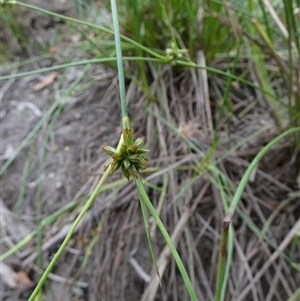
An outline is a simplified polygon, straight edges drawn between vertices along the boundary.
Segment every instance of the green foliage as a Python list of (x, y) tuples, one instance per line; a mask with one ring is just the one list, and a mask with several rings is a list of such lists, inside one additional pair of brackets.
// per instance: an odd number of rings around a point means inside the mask
[(13, 5), (9, 3), (5, 2), (0, 9), (0, 22), (1, 26), (0, 37), (0, 61), (4, 61), (7, 59), (12, 59), (14, 55), (19, 54), (22, 48), (27, 45), (26, 30), (26, 21), (20, 19), (20, 14), (17, 9), (14, 9)]
[[(221, 22), (221, 17), (224, 12), (224, 5), (212, 1), (174, 0), (147, 1), (139, 0), (129, 0), (120, 3), (120, 24), (125, 33), (134, 40), (148, 48), (155, 49), (161, 54), (168, 48), (173, 48), (172, 45), (176, 45), (180, 48), (186, 48), (190, 57), (195, 60), (197, 50), (205, 48), (207, 60), (211, 61), (219, 51), (230, 51), (236, 43), (228, 25)], [(134, 54), (140, 56), (145, 55), (143, 51), (138, 50)], [(109, 10), (108, 3), (106, 3)]]
[(235, 39), (232, 30), (228, 24), (224, 23), (224, 18), (226, 15), (225, 9), (223, 3), (217, 3), (213, 1), (205, 0), (207, 1), (203, 1), (203, 16), (201, 22), (202, 27), (201, 42), (201, 46), (205, 51), (206, 59), (208, 63), (214, 59), (217, 54), (222, 52), (225, 53), (231, 51), (236, 45)]

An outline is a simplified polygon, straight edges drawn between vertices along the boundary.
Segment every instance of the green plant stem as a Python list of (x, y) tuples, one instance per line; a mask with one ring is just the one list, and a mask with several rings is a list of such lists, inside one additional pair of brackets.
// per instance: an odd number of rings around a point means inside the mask
[(116, 1), (112, 0), (111, 0), (112, 16), (113, 20), (114, 30), (115, 44), (117, 61), (118, 75), (119, 83), (120, 99), (121, 103), (122, 117), (128, 117), (126, 99), (125, 88), (124, 71), (123, 67), (122, 50), (120, 35), (118, 16), (117, 7)]
[(141, 177), (138, 175), (137, 179), (135, 180), (139, 193), (141, 196), (151, 214), (158, 226), (164, 238), (170, 249), (174, 259), (181, 274), (186, 287), (190, 297), (192, 301), (197, 301), (198, 299), (189, 277), (181, 259), (168, 233), (159, 217), (154, 208), (146, 192), (142, 183)]
[[(43, 9), (39, 7), (22, 2), (12, 0), (5, 3), (13, 5), (18, 5), (33, 10), (67, 21), (83, 25), (112, 34), (114, 34), (114, 31), (110, 29), (84, 21), (69, 17)], [(140, 44), (133, 40), (125, 36), (121, 36), (122, 40), (128, 42), (133, 45), (140, 49), (141, 49), (152, 56), (160, 59), (164, 61), (165, 57)]]
[[(224, 76), (254, 88), (279, 101), (284, 107), (288, 108), (295, 118), (300, 118), (300, 113), (283, 103), (279, 98), (267, 91), (261, 87), (256, 85), (251, 82), (244, 79), (240, 77), (214, 68), (208, 67), (204, 67), (196, 64), (192, 62), (182, 61), (177, 61), (177, 65), (184, 67), (199, 69), (203, 69), (216, 74)], [(108, 58), (102, 58), (86, 60), (82, 60), (77, 62), (73, 62), (45, 68), (24, 72), (22, 72), (15, 74), (0, 76), (0, 81), (14, 78), (18, 78), (27, 76), (37, 74), (54, 71), (66, 68), (71, 67), (79, 66), (89, 64), (95, 64), (113, 62), (117, 61), (116, 57), (110, 57)], [(123, 61), (134, 61), (132, 62), (142, 61), (156, 63), (161, 64), (165, 64), (165, 60), (157, 58), (145, 57), (123, 57)]]
[[(73, 201), (57, 211), (48, 216), (41, 221), (41, 225), (43, 228), (49, 225), (53, 222), (59, 217), (63, 214), (77, 206), (82, 202), (90, 197), (90, 195), (88, 195), (78, 199), (80, 200)], [(30, 233), (19, 242), (6, 252), (4, 254), (0, 255), (0, 262), (12, 255), (31, 241), (38, 232), (38, 229), (36, 229)], [(127, 183), (127, 179), (123, 178), (119, 180), (114, 182), (103, 185), (99, 193), (103, 192), (124, 184)]]
[(111, 165), (109, 165), (109, 166), (101, 178), (97, 186), (91, 195), (87, 202), (78, 216), (75, 220), (67, 235), (59, 248), (57, 252), (49, 264), (41, 278), (38, 283), (35, 289), (31, 295), (28, 301), (34, 301), (36, 297), (39, 293), (41, 289), (49, 274), (58, 260), (62, 254), (67, 245), (71, 238), (77, 226), (92, 204), (94, 200), (100, 191), (105, 181), (110, 174), (111, 172)]
[[(227, 254), (227, 248), (228, 234), (230, 223), (230, 221), (223, 221), (222, 227), (221, 238), (219, 253), (219, 259), (217, 275), (224, 275), (225, 271)], [(220, 300), (221, 294), (222, 292), (223, 278), (218, 277), (217, 279), (216, 288), (216, 293), (215, 300)]]
[[(288, 108), (295, 119), (300, 118), (300, 114), (295, 110), (281, 101), (281, 99), (272, 94), (261, 87), (254, 85), (253, 83), (242, 78), (226, 72), (213, 68), (200, 66), (191, 61), (177, 60), (171, 63), (173, 63), (179, 66), (186, 67), (197, 68), (201, 68), (213, 73), (225, 76), (259, 90), (269, 96), (279, 101), (283, 106)], [(62, 19), (66, 21), (75, 23), (83, 25), (112, 34), (114, 34), (113, 30), (97, 25), (84, 21), (69, 17), (59, 14), (25, 3), (18, 1), (10, 0), (12, 1), (6, 1), (6, 5), (17, 5), (21, 6), (58, 18)], [(120, 35), (120, 39), (128, 43), (150, 55), (153, 58), (123, 58), (123, 60), (142, 61), (155, 61), (158, 63), (170, 63), (167, 56), (159, 54), (157, 51), (154, 51), (149, 48), (144, 46), (137, 42), (125, 36)], [(26, 73), (21, 73), (14, 75), (1, 76), (0, 80), (19, 77), (31, 74), (35, 74), (52, 70), (57, 70), (65, 67), (61, 66), (55, 66), (50, 68), (46, 68)], [(86, 61), (77, 62), (72, 64), (73, 66), (78, 65), (82, 65), (88, 63), (95, 63), (115, 61), (115, 58), (107, 58), (103, 59), (99, 59)], [(69, 66), (71, 65), (65, 64)]]
[(294, 295), (290, 296), (288, 300), (286, 301), (299, 301), (300, 297), (300, 287), (292, 294)]
[(279, 135), (271, 141), (264, 147), (259, 152), (248, 167), (245, 173), (244, 174), (235, 194), (228, 210), (227, 214), (232, 215), (233, 215), (235, 211), (244, 190), (252, 173), (258, 164), (261, 159), (265, 156), (268, 151), (282, 139), (288, 136), (297, 132), (300, 132), (300, 127), (295, 127), (297, 128), (292, 128), (287, 130)]
[[(81, 66), (81, 65), (114, 62), (117, 60), (116, 57), (109, 57), (107, 58), (100, 58), (87, 60), (83, 60), (59, 65), (25, 72), (21, 72), (17, 74), (8, 75), (0, 76), (0, 81), (14, 78), (18, 78), (27, 76), (37, 74), (54, 71), (70, 67)], [(193, 62), (181, 61), (177, 60), (177, 66), (206, 70), (213, 73), (227, 77), (238, 82), (244, 83), (244, 84), (256, 89), (270, 96), (279, 101), (279, 98), (269, 92), (265, 90), (261, 87), (256, 85), (251, 82), (244, 79), (238, 76), (210, 67), (204, 67)], [(122, 57), (123, 61), (134, 61), (132, 62), (142, 61), (156, 63), (161, 64), (165, 64), (165, 57), (161, 58), (141, 57)], [(300, 115), (295, 111), (290, 112), (295, 114), (295, 118)]]
[[(78, 204), (83, 200), (78, 200), (68, 204), (64, 207), (53, 213), (45, 218), (41, 221), (41, 227), (43, 228), (49, 225), (60, 217), (61, 215), (78, 206)], [(7, 258), (12, 255), (32, 240), (37, 233), (38, 233), (39, 229), (36, 228), (36, 229), (27, 235), (19, 242), (6, 252), (4, 254), (0, 255), (0, 262), (1, 262)]]
[(150, 252), (155, 269), (161, 283), (161, 279), (159, 274), (159, 270), (156, 258), (151, 235), (150, 230), (147, 213), (147, 209), (144, 201), (140, 194), (139, 196), (140, 200), (140, 205), (143, 218), (144, 225), (147, 238), (148, 242), (148, 247), (149, 245)]
[[(228, 239), (228, 224), (230, 228), (231, 226), (232, 218), (236, 210), (245, 188), (248, 182), (250, 177), (254, 170), (257, 166), (260, 161), (272, 147), (278, 143), (282, 139), (290, 135), (300, 131), (300, 127), (292, 128), (282, 133), (275, 138), (266, 145), (255, 157), (251, 163), (248, 167), (241, 180), (229, 207), (224, 218), (223, 223), (223, 227), (219, 254), (218, 269), (216, 285), (216, 296), (215, 301), (223, 301), (225, 297), (225, 293), (221, 295), (221, 290), (225, 291), (223, 287), (227, 285), (228, 277), (224, 277), (225, 270), (230, 268), (230, 266), (225, 269), (225, 265), (231, 264), (232, 256), (232, 252), (227, 253), (227, 249), (231, 248), (233, 244), (233, 239)], [(225, 250), (227, 254), (225, 261), (224, 258)]]
[(26, 191), (28, 178), (30, 174), (30, 169), (35, 153), (35, 147), (33, 144), (30, 149), (27, 161), (26, 162), (23, 171), (22, 181), (21, 184), (18, 198), (14, 206), (14, 207), (13, 211), (19, 213), (20, 215), (20, 210), (22, 206)]
[[(59, 65), (30, 71), (22, 72), (15, 74), (0, 76), (0, 81), (14, 78), (18, 78), (41, 73), (50, 72), (66, 68), (85, 65), (90, 64), (96, 64), (114, 62), (118, 59), (115, 57), (108, 57), (106, 58), (100, 58), (87, 60), (83, 60)], [(162, 63), (164, 62), (160, 59), (148, 57), (123, 57), (123, 61), (143, 61), (157, 63)]]
[(227, 248), (227, 258), (225, 259), (226, 267), (225, 266), (223, 281), (221, 291), (221, 300), (225, 300), (225, 296), (227, 284), (228, 282), (233, 255), (234, 247), (233, 241), (234, 239), (234, 231), (232, 223), (230, 223), (229, 228), (228, 234), (227, 238), (230, 243), (229, 244)]

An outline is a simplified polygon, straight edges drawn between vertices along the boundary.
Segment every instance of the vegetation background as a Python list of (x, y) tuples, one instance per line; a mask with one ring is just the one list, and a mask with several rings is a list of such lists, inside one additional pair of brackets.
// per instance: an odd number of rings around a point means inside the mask
[[(221, 232), (224, 218), (244, 173), (260, 150), (282, 132), (300, 127), (300, 4), (298, 0), (218, 1), (167, 0), (155, 1), (130, 0), (118, 2), (119, 19), (125, 70), (126, 99), (134, 137), (145, 136), (148, 152), (148, 167), (141, 174), (149, 196), (179, 252), (199, 300), (217, 300), (216, 288)], [(106, 145), (117, 146), (121, 133), (121, 112), (113, 25), (109, 1), (48, 1), (30, 0), (10, 6), (13, 1), (1, 1), (0, 23), (1, 97), (1, 169), (0, 300), (27, 300), (81, 210), (98, 183), (108, 159), (99, 146)], [(160, 287), (151, 256), (135, 185), (118, 172), (110, 176), (74, 234), (63, 255), (49, 275), (46, 285), (35, 300), (180, 300), (190, 300), (186, 287), (154, 219), (149, 217), (149, 226), (161, 278)], [(233, 244), (233, 255), (223, 300), (277, 300), (300, 301), (300, 133), (296, 130), (277, 143), (263, 158), (252, 173), (232, 220), (234, 232), (229, 239)]]

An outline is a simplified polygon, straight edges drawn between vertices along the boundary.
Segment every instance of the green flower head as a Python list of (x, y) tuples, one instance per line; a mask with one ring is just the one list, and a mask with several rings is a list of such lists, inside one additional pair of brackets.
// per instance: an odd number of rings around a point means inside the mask
[(103, 151), (110, 156), (111, 156), (112, 160), (105, 168), (106, 170), (110, 165), (112, 174), (120, 168), (121, 168), (122, 173), (129, 181), (130, 177), (136, 178), (138, 175), (140, 170), (144, 170), (147, 166), (147, 154), (148, 150), (141, 148), (144, 144), (145, 140), (144, 138), (137, 138), (134, 142), (131, 130), (126, 127), (123, 131), (121, 139), (122, 140), (117, 149), (109, 146), (102, 146)]

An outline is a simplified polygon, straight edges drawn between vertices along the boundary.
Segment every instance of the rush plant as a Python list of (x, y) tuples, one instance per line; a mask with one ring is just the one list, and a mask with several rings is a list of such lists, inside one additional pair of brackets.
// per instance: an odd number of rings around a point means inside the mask
[[(192, 301), (200, 300), (196, 293), (196, 290), (177, 250), (165, 226), (146, 192), (141, 174), (147, 167), (149, 149), (144, 148), (145, 140), (142, 136), (134, 140), (134, 134), (128, 114), (124, 76), (124, 61), (139, 62), (138, 67), (144, 86), (148, 85), (145, 65), (154, 63), (158, 65), (169, 65), (184, 69), (203, 69), (211, 74), (220, 76), (219, 86), (223, 79), (226, 85), (225, 95), (220, 94), (220, 99), (224, 99), (222, 105), (226, 103), (233, 85), (243, 84), (265, 95), (279, 125), (282, 123), (278, 108), (282, 103), (291, 117), (291, 128), (283, 132), (264, 146), (253, 159), (240, 181), (232, 199), (228, 202), (224, 201), (223, 205), (224, 215), (220, 244), (216, 285), (214, 297), (216, 301), (224, 301), (232, 262), (234, 239), (232, 220), (237, 211), (242, 195), (251, 175), (263, 157), (286, 136), (293, 135), (299, 146), (299, 98), (299, 68), (295, 62), (299, 62), (299, 30), (297, 26), (299, 22), (293, 11), (291, 1), (284, 1), (286, 17), (290, 34), (284, 39), (290, 42), (288, 52), (288, 68), (273, 46), (272, 31), (270, 27), (257, 29), (261, 37), (260, 41), (253, 37), (256, 32), (253, 26), (251, 31), (235, 25), (233, 33), (227, 34), (230, 30), (230, 22), (226, 22), (220, 17), (228, 11), (228, 7), (220, 1), (204, 1), (205, 14), (202, 16), (199, 10), (200, 1), (125, 1), (129, 11), (136, 15), (136, 19), (123, 18), (121, 26), (130, 34), (120, 35), (118, 13), (116, 0), (111, 0), (110, 4), (113, 20), (113, 30), (92, 23), (63, 16), (17, 1), (0, 0), (0, 6), (8, 7), (15, 4), (44, 13), (84, 26), (113, 35), (116, 56), (112, 57), (97, 58), (11, 75), (1, 76), (2, 80), (61, 69), (72, 66), (85, 65), (108, 62), (117, 64), (120, 95), (122, 132), (117, 146), (102, 146), (102, 150), (110, 157), (105, 167), (104, 173), (95, 189), (88, 199), (53, 258), (41, 277), (29, 301), (35, 301), (49, 274), (65, 250), (76, 228), (103, 188), (106, 180), (110, 175), (118, 171), (129, 181), (134, 180), (139, 195), (141, 211), (153, 263), (158, 275), (158, 268), (148, 222), (148, 211), (151, 214), (171, 252)], [(235, 54), (242, 55), (242, 40), (250, 35), (250, 46), (246, 49), (253, 52), (253, 66), (257, 68), (256, 73), (260, 85), (242, 76), (238, 76), (233, 73), (195, 63), (198, 47), (209, 47), (211, 51), (208, 56), (208, 61), (213, 61), (221, 51), (226, 52), (238, 50)], [(269, 68), (259, 68), (264, 62), (262, 44), (279, 63), (279, 69), (286, 73), (289, 84), (289, 93), (288, 104), (283, 103), (281, 97), (276, 95), (268, 77)], [(209, 161), (214, 157), (216, 146), (211, 148), (211, 154), (206, 156), (184, 135), (177, 129), (172, 128), (192, 150), (203, 159), (195, 168), (197, 173), (211, 171), (217, 180), (221, 177), (221, 172), (216, 168), (217, 163)], [(250, 10), (254, 15), (254, 1), (247, 1), (249, 8), (240, 7), (242, 21), (249, 27), (251, 22), (244, 22)], [(197, 30), (199, 13), (203, 21), (202, 34), (200, 39)], [(16, 153), (1, 167), (0, 176), (17, 155)], [(20, 151), (34, 135), (33, 131), (16, 151)], [(235, 57), (233, 71), (238, 68), (239, 57)], [(128, 52), (133, 51), (123, 58), (123, 49), (126, 45)], [(296, 233), (300, 228), (298, 221), (292, 234)], [(239, 43), (237, 48), (234, 40), (236, 36)], [(20, 247), (16, 246), (9, 254), (10, 255)], [(42, 225), (48, 225), (54, 218), (46, 222)], [(0, 259), (7, 258), (5, 253)], [(190, 26), (194, 21), (197, 26)], [(39, 129), (43, 123), (38, 124)], [(30, 237), (35, 236), (35, 231)], [(149, 9), (153, 4), (153, 10)], [(22, 242), (21, 246), (27, 242)]]

